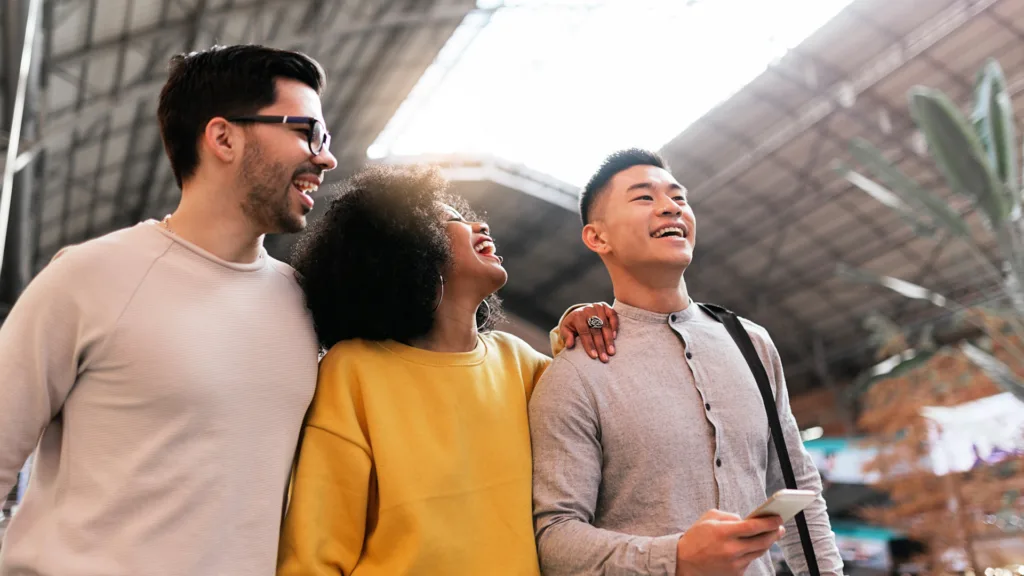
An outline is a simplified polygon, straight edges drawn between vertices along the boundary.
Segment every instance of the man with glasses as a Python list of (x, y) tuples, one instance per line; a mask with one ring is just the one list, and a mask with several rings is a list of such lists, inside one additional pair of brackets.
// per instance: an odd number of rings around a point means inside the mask
[(7, 417), (0, 419), (0, 493), (7, 493), (27, 456), (39, 445), (29, 486), (0, 551), (0, 575), (189, 575), (273, 575), (282, 507), (302, 418), (313, 395), (317, 371), (318, 345), (292, 268), (268, 255), (262, 245), (264, 234), (301, 231), (324, 173), (335, 167), (318, 97), (325, 82), (321, 65), (301, 54), (254, 46), (232, 46), (175, 57), (157, 107), (161, 134), (182, 197), (176, 210), (162, 221), (148, 221), (72, 247), (43, 270), (24, 292), (0, 330), (0, 403)]
[[(182, 197), (176, 210), (161, 221), (147, 221), (67, 249), (31, 282), (0, 329), (0, 404), (7, 418), (0, 419), (0, 493), (7, 493), (30, 452), (38, 450), (27, 493), (0, 549), (0, 576), (51, 575), (72, 576), (270, 576), (274, 574), (282, 508), (301, 423), (315, 390), (318, 343), (292, 268), (268, 255), (262, 245), (264, 234), (302, 231), (324, 173), (336, 167), (318, 97), (325, 81), (320, 64), (301, 54), (256, 46), (231, 46), (174, 57), (157, 109), (161, 134)], [(608, 313), (601, 304), (578, 309), (563, 319), (561, 333), (568, 343), (586, 329), (587, 316)], [(598, 357), (592, 339), (583, 346)]]

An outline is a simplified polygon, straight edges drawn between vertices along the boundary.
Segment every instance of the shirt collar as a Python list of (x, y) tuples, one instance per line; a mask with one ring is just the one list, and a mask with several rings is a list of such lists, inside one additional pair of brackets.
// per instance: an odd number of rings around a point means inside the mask
[(629, 305), (617, 300), (613, 304), (613, 309), (621, 316), (644, 323), (657, 324), (676, 323), (683, 322), (694, 319), (697, 315), (698, 306), (690, 298), (688, 306), (682, 310), (666, 314), (650, 311)]

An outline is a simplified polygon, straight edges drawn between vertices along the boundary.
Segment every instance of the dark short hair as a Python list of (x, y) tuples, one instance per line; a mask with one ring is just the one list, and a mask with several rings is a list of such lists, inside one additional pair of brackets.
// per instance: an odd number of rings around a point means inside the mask
[[(337, 342), (349, 339), (409, 341), (428, 333), (432, 327), (442, 273), (451, 263), (453, 255), (439, 201), (455, 208), (469, 221), (478, 220), (464, 200), (448, 192), (448, 183), (437, 167), (376, 165), (366, 168), (349, 179), (330, 204), (324, 216), (314, 221), (296, 245), (293, 261), (321, 346), (328, 350)], [(493, 293), (477, 311), (477, 325), (485, 332), (501, 319), (500, 301)]]
[(580, 193), (579, 206), (582, 223), (586, 225), (590, 220), (590, 212), (596, 200), (605, 189), (612, 178), (619, 173), (635, 166), (652, 166), (669, 170), (665, 160), (656, 152), (638, 148), (632, 148), (614, 152), (605, 159), (599, 168), (591, 177)]
[(170, 59), (169, 77), (160, 94), (157, 112), (161, 135), (178, 187), (195, 173), (198, 165), (198, 143), (200, 135), (212, 118), (251, 115), (276, 102), (275, 80), (281, 78), (296, 80), (310, 86), (320, 95), (326, 81), (324, 70), (315, 60), (301, 53), (253, 45), (215, 46), (207, 50), (177, 55)]

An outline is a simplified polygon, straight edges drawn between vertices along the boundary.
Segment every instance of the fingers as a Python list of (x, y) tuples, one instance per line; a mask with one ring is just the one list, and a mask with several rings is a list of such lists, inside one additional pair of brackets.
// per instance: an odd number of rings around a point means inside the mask
[(613, 332), (606, 307), (602, 304), (594, 306), (595, 314), (602, 320), (603, 326), (600, 331), (602, 342), (605, 345), (603, 350), (599, 348), (599, 353), (603, 362), (607, 362), (607, 356), (614, 355), (614, 339)]
[(718, 521), (737, 522), (743, 520), (740, 516), (715, 509), (711, 509), (704, 513), (697, 522), (712, 520)]
[(774, 533), (784, 524), (780, 516), (768, 516), (768, 517), (754, 518), (735, 523), (731, 528), (732, 535), (741, 538), (754, 538), (766, 533)]
[(596, 359), (598, 358), (597, 349), (594, 340), (594, 332), (588, 329), (578, 333), (578, 340), (586, 352), (591, 358)]
[[(561, 330), (568, 329), (575, 333), (577, 339), (582, 345), (585, 351), (591, 358), (596, 359), (600, 358), (602, 362), (609, 362), (609, 348), (607, 344), (612, 340), (606, 337), (606, 331), (610, 337), (611, 330), (607, 328), (607, 315), (602, 304), (592, 304), (573, 311), (565, 320)], [(599, 317), (606, 326), (600, 329), (590, 328), (588, 320), (594, 316)]]
[(566, 349), (572, 349), (575, 344), (575, 332), (571, 328), (563, 324), (559, 329), (559, 333)]
[(739, 557), (735, 562), (736, 566), (739, 570), (745, 570), (753, 562), (764, 555), (768, 551), (767, 547), (766, 549), (752, 552)]
[[(605, 363), (609, 361), (608, 348), (603, 334), (603, 330), (592, 329), (590, 331), (593, 341), (596, 357), (599, 357), (601, 361)], [(595, 357), (595, 355), (591, 353), (591, 357)]]
[[(607, 330), (606, 317), (602, 306), (598, 304), (593, 304), (581, 309), (582, 313), (576, 320), (575, 324), (584, 343), (585, 349), (592, 358), (599, 358), (603, 362), (608, 362), (608, 346), (606, 345), (605, 332)], [(605, 326), (600, 329), (593, 328), (589, 326), (588, 321), (592, 316), (596, 316), (601, 319)], [(589, 338), (582, 336), (585, 332)], [(578, 325), (581, 322), (583, 326)]]
[(785, 533), (785, 528), (780, 526), (773, 531), (749, 538), (745, 538), (738, 540), (740, 547), (738, 551), (739, 555), (754, 555), (755, 558), (768, 550), (772, 545), (783, 537)]
[(605, 310), (607, 315), (607, 323), (610, 324), (612, 331), (612, 339), (617, 338), (617, 332), (619, 328), (619, 322), (618, 315), (614, 308), (605, 303), (601, 303)]
[[(581, 343), (586, 353), (593, 359), (599, 359), (603, 362), (608, 362), (610, 356), (615, 354), (614, 341), (616, 337), (619, 324), (618, 315), (612, 307), (602, 302), (576, 308), (564, 317), (559, 327), (559, 334), (567, 350), (573, 348), (577, 342)], [(588, 322), (591, 317), (598, 317), (602, 323), (602, 328), (592, 328)]]

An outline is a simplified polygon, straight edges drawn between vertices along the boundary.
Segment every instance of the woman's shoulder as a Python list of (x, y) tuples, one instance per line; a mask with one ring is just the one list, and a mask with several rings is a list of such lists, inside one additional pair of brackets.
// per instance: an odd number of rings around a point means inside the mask
[(533, 350), (524, 340), (513, 334), (499, 330), (490, 330), (479, 335), (488, 344), (497, 348), (502, 348), (517, 351), (526, 349)]
[(550, 358), (538, 351), (522, 339), (516, 335), (498, 330), (494, 330), (481, 334), (481, 338), (501, 356), (512, 355), (522, 360), (527, 360), (533, 363), (541, 363), (545, 364), (550, 361)]
[(336, 343), (330, 348), (320, 361), (321, 370), (328, 368), (340, 368), (381, 354), (384, 350), (379, 342), (362, 339), (348, 339)]

